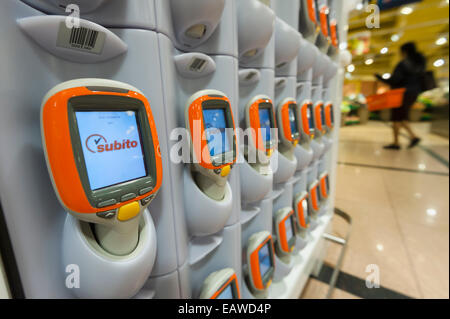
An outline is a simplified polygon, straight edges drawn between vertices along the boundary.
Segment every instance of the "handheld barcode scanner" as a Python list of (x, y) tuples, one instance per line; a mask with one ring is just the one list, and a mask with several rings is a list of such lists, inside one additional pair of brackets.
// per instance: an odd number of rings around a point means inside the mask
[(274, 250), (272, 235), (267, 231), (263, 231), (254, 234), (249, 238), (247, 248), (248, 278), (249, 285), (252, 291), (256, 293), (264, 293), (272, 282), (275, 269)]
[(317, 181), (310, 186), (308, 199), (309, 201), (309, 205), (308, 205), (311, 209), (310, 211), (312, 216), (316, 216), (319, 212), (320, 208), (319, 196), (318, 191), (319, 193), (318, 187), (319, 189), (319, 182)]
[(300, 4), (299, 30), (305, 38), (314, 43), (316, 35), (319, 31), (318, 20), (317, 16), (316, 1), (314, 0), (303, 0)]
[(295, 236), (296, 234), (295, 229), (294, 212), (291, 207), (286, 207), (281, 209), (276, 212), (274, 217), (275, 229), (277, 237), (276, 244), (276, 251), (279, 256), (283, 257), (291, 254), (295, 246), (296, 240)]
[(314, 137), (314, 123), (312, 113), (313, 115), (313, 105), (311, 101), (307, 100), (303, 104), (300, 109), (300, 118), (301, 136), (300, 142), (303, 144), (309, 144), (309, 143)]
[(299, 125), (297, 117), (297, 104), (294, 98), (285, 98), (279, 105), (277, 109), (277, 120), (279, 127), (280, 133), (279, 131), (280, 142), (281, 140), (280, 149), (282, 152), (292, 150), (298, 143), (300, 139)]
[(41, 128), (43, 145), (48, 168), (54, 189), (61, 203), (66, 210), (77, 218), (94, 224), (94, 232), (97, 240), (102, 248), (113, 255), (125, 255), (133, 251), (137, 244), (140, 215), (154, 197), (162, 183), (162, 165), (157, 132), (148, 100), (140, 91), (129, 85), (115, 81), (100, 79), (78, 79), (59, 84), (48, 92), (43, 101), (41, 111)]
[(225, 193), (225, 187), (227, 182), (228, 176), (237, 157), (237, 146), (235, 134), (235, 126), (232, 112), (229, 100), (222, 92), (215, 90), (203, 90), (196, 93), (190, 97), (186, 104), (185, 113), (185, 124), (190, 134), (191, 142), (191, 151), (195, 181), (201, 190), (211, 198), (217, 200), (223, 200)]
[(245, 111), (245, 119), (246, 127), (251, 129), (251, 133), (248, 142), (248, 146), (246, 152), (249, 157), (253, 151), (255, 153), (257, 161), (256, 166), (266, 166), (270, 164), (269, 160), (272, 155), (274, 150), (276, 147), (278, 138), (276, 132), (276, 123), (274, 114), (272, 101), (268, 96), (262, 95), (257, 95), (248, 102)]
[(330, 10), (328, 6), (326, 5), (321, 5), (319, 10), (320, 28), (321, 31), (323, 35), (327, 38), (331, 37), (330, 36), (329, 29), (329, 18)]
[(315, 136), (319, 137), (325, 134), (324, 115), (324, 105), (322, 101), (320, 101), (315, 104), (314, 109), (314, 116)]
[(329, 194), (330, 187), (329, 186), (329, 176), (327, 172), (325, 172), (319, 177), (320, 189), (320, 193), (319, 191), (320, 197), (320, 201), (323, 202), (328, 198)]
[(240, 299), (240, 293), (239, 286), (236, 273), (232, 268), (226, 268), (221, 270), (211, 273), (205, 280), (203, 284), (200, 296), (200, 299)]
[(295, 218), (296, 223), (297, 227), (300, 231), (305, 230), (309, 228), (310, 220), (309, 213), (308, 198), (308, 194), (305, 192), (301, 192), (295, 196), (294, 202)]
[(324, 115), (327, 131), (332, 131), (334, 127), (334, 111), (332, 102), (328, 102), (325, 106), (324, 111), (325, 115)]

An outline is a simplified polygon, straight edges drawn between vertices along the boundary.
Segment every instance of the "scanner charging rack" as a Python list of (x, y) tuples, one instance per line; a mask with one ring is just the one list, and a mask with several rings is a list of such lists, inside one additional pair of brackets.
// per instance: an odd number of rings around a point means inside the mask
[[(269, 232), (276, 248), (281, 239), (275, 224), (277, 212), (294, 210), (294, 200), (299, 193), (303, 194), (327, 172), (333, 185), (333, 164), (330, 149), (335, 147), (336, 128), (327, 130), (318, 138), (305, 144), (301, 136), (291, 153), (273, 146), (269, 153), (270, 165), (259, 171), (245, 159), (245, 140), (237, 135), (238, 159), (228, 168), (221, 167), (226, 183), (218, 182), (223, 191), (209, 191), (208, 181), (199, 182), (196, 168), (188, 161), (190, 146), (180, 142), (186, 126), (186, 103), (199, 92), (212, 89), (211, 97), (224, 96), (228, 99), (237, 129), (246, 130), (245, 110), (248, 103), (257, 97), (272, 101), (275, 121), (278, 107), (288, 98), (297, 102), (297, 120), (301, 122), (302, 101), (334, 103), (333, 78), (336, 66), (319, 68), (316, 59), (327, 65), (331, 62), (309, 37), (298, 32), (304, 0), (273, 0), (269, 1), (251, 0), (92, 0), (4, 0), (0, 6), (0, 26), (11, 31), (3, 35), (10, 45), (3, 54), (14, 68), (26, 68), (28, 72), (12, 72), (9, 67), (0, 71), (8, 80), (0, 89), (6, 97), (0, 105), (2, 113), (0, 145), (12, 151), (0, 156), (0, 196), (25, 296), (29, 298), (198, 298), (206, 295), (204, 288), (217, 286), (209, 280), (218, 274), (233, 273), (242, 298), (280, 298), (297, 288), (284, 289), (300, 274), (311, 274), (310, 265), (320, 249), (320, 236), (329, 221), (328, 211), (332, 208), (333, 187), (319, 214), (302, 236), (298, 236), (288, 259), (274, 249), (272, 276), (263, 295), (254, 291), (248, 281), (249, 262), (246, 252), (252, 235)], [(38, 124), (32, 118), (38, 118), (40, 102), (47, 91), (62, 82), (84, 77), (119, 81), (139, 89), (148, 100), (155, 120), (162, 160), (163, 184), (143, 215), (140, 238), (146, 243), (146, 235), (156, 247), (149, 245), (145, 270), (135, 270), (132, 262), (105, 259), (102, 263), (91, 263), (89, 246), (80, 235), (93, 237), (92, 230), (64, 210), (55, 194), (46, 168)], [(70, 43), (71, 30), (62, 27), (69, 14), (64, 7), (69, 4), (79, 5), (82, 28), (98, 37), (94, 43)], [(75, 289), (76, 281), (65, 283), (74, 274), (73, 264), (81, 269), (81, 289)], [(70, 250), (86, 262), (77, 262), (66, 253)], [(92, 271), (82, 277), (86, 269), (103, 269), (102, 277)], [(3, 119), (21, 118), (14, 124)], [(18, 93), (17, 87), (28, 87)], [(339, 123), (334, 106), (335, 121)], [(122, 279), (108, 281), (116, 276)], [(28, 214), (31, 206), (35, 213)], [(215, 173), (222, 176), (218, 168)]]

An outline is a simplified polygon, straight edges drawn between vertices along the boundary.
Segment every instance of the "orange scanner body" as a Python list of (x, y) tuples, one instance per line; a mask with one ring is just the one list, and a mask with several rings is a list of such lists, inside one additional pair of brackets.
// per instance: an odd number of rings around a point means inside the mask
[(307, 7), (308, 15), (311, 21), (317, 24), (316, 15), (316, 9), (314, 0), (307, 0)]
[(254, 283), (256, 289), (263, 290), (267, 288), (270, 285), (271, 281), (270, 281), (264, 285), (261, 272), (260, 269), (259, 252), (262, 247), (268, 243), (270, 247), (271, 251), (272, 261), (272, 265), (275, 265), (274, 254), (274, 249), (273, 240), (271, 235), (269, 235), (265, 241), (264, 241), (251, 253), (250, 258), (250, 270), (252, 273), (252, 275)]
[[(118, 208), (128, 203), (142, 199), (158, 191), (162, 182), (162, 164), (159, 143), (157, 136), (157, 132), (153, 117), (148, 100), (140, 93), (129, 90), (123, 92), (119, 91), (109, 91), (106, 93), (100, 90), (92, 90), (85, 87), (73, 87), (57, 92), (48, 99), (42, 109), (41, 119), (47, 159), (54, 185), (61, 201), (66, 208), (73, 212), (91, 214)], [(153, 151), (155, 155), (156, 175), (156, 183), (149, 192), (138, 196), (127, 201), (101, 208), (93, 206), (89, 200), (81, 180), (74, 153), (73, 141), (71, 135), (70, 130), (68, 106), (70, 102), (69, 100), (75, 97), (96, 96), (103, 96), (106, 94), (109, 96), (119, 96), (128, 98), (142, 102), (145, 107), (145, 114), (148, 120), (153, 141)]]
[(291, 98), (285, 98), (280, 104), (277, 111), (278, 118), (279, 130), (281, 130), (280, 135), (281, 141), (286, 145), (291, 145), (296, 146), (300, 140), (298, 116), (297, 104), (295, 100)]
[(302, 125), (303, 133), (309, 136), (311, 136), (311, 129), (309, 123), (309, 117), (313, 115), (309, 114), (308, 114), (311, 103), (304, 103), (301, 108)]
[(216, 299), (225, 289), (231, 285), (233, 285), (233, 287), (237, 290), (235, 290), (237, 294), (237, 299), (239, 299), (241, 298), (238, 281), (237, 279), (237, 275), (234, 273), (224, 285), (216, 292), (214, 294), (210, 299)]
[(319, 209), (318, 192), (317, 194), (318, 183), (317, 183), (311, 188), (310, 192), (309, 197), (310, 195), (311, 204), (314, 211), (317, 212)]
[(261, 105), (266, 105), (270, 104), (272, 105), (269, 110), (271, 117), (271, 128), (277, 128), (276, 124), (275, 117), (273, 109), (273, 104), (271, 100), (266, 98), (258, 99), (251, 104), (248, 110), (250, 129), (251, 127), (251, 134), (253, 142), (257, 149), (267, 153), (270, 153), (273, 149), (273, 147), (267, 147), (271, 144), (264, 140), (262, 131), (260, 115)]
[(314, 115), (315, 125), (317, 130), (323, 133), (324, 129), (322, 125), (322, 111), (323, 103), (321, 102), (319, 102), (315, 105), (314, 110)]
[(297, 217), (299, 221), (300, 226), (304, 228), (308, 228), (309, 226), (309, 225), (306, 220), (305, 214), (307, 214), (308, 213), (304, 211), (303, 206), (303, 202), (306, 201), (307, 201), (307, 195), (297, 203)]
[(277, 226), (279, 229), (279, 236), (280, 244), (281, 248), (284, 252), (289, 253), (291, 252), (291, 247), (290, 249), (286, 231), (286, 221), (294, 215), (294, 211), (292, 209), (291, 212), (284, 217), (279, 223)]
[[(213, 95), (202, 95), (194, 100), (189, 106), (188, 111), (190, 136), (192, 140), (193, 153), (198, 164), (203, 167), (211, 170), (223, 168), (224, 167), (236, 163), (238, 149), (237, 149), (235, 124), (232, 111), (231, 110), (229, 99), (225, 96)], [(226, 102), (222, 104), (226, 109), (228, 114), (230, 114), (230, 120), (228, 124), (232, 127), (234, 133), (232, 139), (232, 148), (233, 156), (228, 162), (218, 165), (214, 165), (210, 153), (207, 140), (204, 135), (206, 130), (203, 114), (203, 104), (209, 102), (215, 102), (213, 101)]]
[(328, 174), (324, 174), (326, 175), (323, 175), (320, 181), (320, 190), (322, 198), (324, 199), (328, 198), (328, 188), (327, 184)]
[(339, 44), (338, 35), (337, 21), (334, 19), (333, 18), (330, 22), (330, 36), (332, 45), (337, 48)]
[(329, 10), (328, 6), (324, 5), (320, 8), (320, 26), (322, 33), (325, 37), (329, 37), (328, 26), (328, 20)]
[(333, 113), (333, 107), (332, 103), (328, 103), (325, 107), (325, 122), (327, 126), (330, 130), (333, 129), (334, 124), (333, 121), (333, 116), (332, 111)]

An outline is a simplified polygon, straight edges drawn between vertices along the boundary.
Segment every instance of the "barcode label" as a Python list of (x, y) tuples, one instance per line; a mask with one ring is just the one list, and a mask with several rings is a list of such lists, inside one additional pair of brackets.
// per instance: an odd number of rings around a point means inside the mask
[(69, 42), (73, 47), (91, 50), (95, 47), (96, 40), (98, 36), (99, 31), (96, 31), (81, 27), (79, 28), (74, 28), (72, 29)]
[(198, 58), (194, 58), (191, 63), (190, 66), (190, 70), (193, 71), (201, 72), (206, 65), (206, 60)]
[(105, 32), (98, 31), (84, 27), (79, 27), (67, 28), (66, 24), (62, 22), (59, 29), (57, 42), (57, 46), (70, 49), (80, 50), (91, 53), (95, 54), (99, 54), (102, 52), (106, 36)]

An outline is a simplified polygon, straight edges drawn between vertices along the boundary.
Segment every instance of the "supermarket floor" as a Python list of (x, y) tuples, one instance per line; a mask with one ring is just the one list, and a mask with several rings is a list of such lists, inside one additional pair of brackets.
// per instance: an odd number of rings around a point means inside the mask
[[(332, 298), (449, 298), (449, 140), (429, 133), (429, 124), (423, 123), (414, 124), (414, 128), (423, 139), (420, 146), (410, 150), (406, 149), (407, 139), (403, 138), (402, 142), (405, 147), (402, 151), (386, 151), (381, 147), (392, 140), (391, 130), (387, 125), (380, 122), (372, 122), (363, 126), (345, 127), (341, 129), (337, 173), (336, 207), (351, 215), (353, 219), (352, 232), (340, 275)], [(308, 282), (301, 298), (324, 298), (329, 287), (326, 283), (333, 266), (336, 262), (341, 248), (336, 244), (330, 244), (324, 267), (318, 277), (312, 277)], [(379, 270), (380, 288), (367, 288), (365, 283), (367, 275), (366, 266), (375, 264)], [(334, 233), (341, 236), (345, 235), (347, 224), (336, 217), (333, 222)]]

